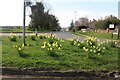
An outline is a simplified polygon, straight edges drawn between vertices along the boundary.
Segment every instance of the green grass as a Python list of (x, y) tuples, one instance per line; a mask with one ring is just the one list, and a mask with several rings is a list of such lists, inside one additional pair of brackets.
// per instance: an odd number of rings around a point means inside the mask
[(48, 38), (46, 39), (39, 39), (38, 37), (36, 41), (31, 40), (29, 37), (26, 38), (27, 44), (31, 44), (31, 46), (25, 46), (23, 50), (24, 53), (29, 55), (25, 56), (27, 57), (23, 57), (19, 56), (18, 52), (16, 48), (13, 48), (13, 46), (20, 44), (22, 44), (22, 38), (18, 38), (17, 36), (17, 42), (14, 42), (10, 41), (8, 37), (4, 36), (2, 38), (2, 66), (13, 67), (27, 67), (44, 68), (50, 68), (61, 71), (67, 71), (72, 70), (76, 71), (83, 70), (107, 70), (111, 71), (113, 70), (117, 70), (117, 66), (118, 62), (117, 63), (118, 57), (118, 53), (117, 48), (110, 48), (110, 50), (106, 50), (104, 53), (99, 56), (96, 55), (95, 59), (88, 58), (86, 54), (88, 54), (85, 52), (77, 46), (72, 45), (71, 46), (70, 41), (65, 40), (64, 42), (60, 42), (61, 46), (62, 45), (60, 50), (56, 49), (55, 52), (56, 55), (57, 53), (57, 56), (50, 56), (47, 50), (41, 48), (41, 47), (43, 44), (43, 42), (48, 42)]
[(104, 39), (117, 39), (117, 35), (115, 34), (114, 33), (113, 38), (112, 38), (112, 34), (110, 33), (100, 33), (92, 31), (82, 32), (83, 31), (79, 31), (75, 33), (74, 34), (82, 36), (84, 35), (89, 36), (94, 36), (98, 38)]
[[(22, 28), (0, 28), (0, 32), (23, 32)], [(26, 29), (26, 32), (33, 32), (31, 31)]]
[[(19, 33), (23, 32), (23, 29), (22, 28), (0, 28), (0, 32), (6, 33), (4, 32), (8, 33), (10, 33), (21, 32)], [(48, 30), (41, 30), (36, 32), (51, 32), (51, 29), (50, 31)], [(28, 30), (27, 27), (25, 31), (27, 32), (31, 32), (32, 33), (36, 31)]]

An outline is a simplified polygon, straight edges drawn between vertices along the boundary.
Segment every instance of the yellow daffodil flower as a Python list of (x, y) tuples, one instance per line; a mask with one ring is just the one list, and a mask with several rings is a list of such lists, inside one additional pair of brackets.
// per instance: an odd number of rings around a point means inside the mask
[(24, 43), (23, 42), (22, 47), (24, 47)]
[(18, 49), (19, 50), (21, 50), (20, 46)]
[(51, 51), (54, 49), (50, 48)]
[(40, 47), (44, 49), (45, 47), (46, 46), (42, 46)]
[(59, 46), (58, 50), (62, 49), (60, 48)]

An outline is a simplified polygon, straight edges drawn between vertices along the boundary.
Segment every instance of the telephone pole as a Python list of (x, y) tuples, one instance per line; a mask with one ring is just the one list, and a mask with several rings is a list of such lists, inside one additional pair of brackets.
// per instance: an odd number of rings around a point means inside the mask
[(25, 0), (24, 0), (23, 11), (23, 41), (24, 45), (26, 45), (25, 36), (25, 20), (26, 8), (26, 4)]

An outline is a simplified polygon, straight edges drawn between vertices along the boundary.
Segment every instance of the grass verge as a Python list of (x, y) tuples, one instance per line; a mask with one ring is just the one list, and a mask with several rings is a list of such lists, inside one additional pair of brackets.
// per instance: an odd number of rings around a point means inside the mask
[(103, 39), (118, 39), (117, 37), (119, 36), (117, 34), (113, 34), (113, 38), (112, 37), (112, 33), (100, 33), (92, 31), (87, 31), (85, 32), (79, 31), (73, 34), (75, 34), (81, 36), (85, 37), (84, 36), (84, 35), (87, 36), (92, 36)]
[[(110, 71), (117, 70), (118, 64), (118, 52), (116, 47), (109, 47), (109, 48), (104, 50), (104, 52), (100, 52), (100, 54), (99, 56), (97, 52), (95, 55), (95, 58), (89, 58), (88, 56), (88, 52), (83, 50), (84, 45), (81, 49), (78, 45), (77, 41), (73, 41), (72, 40), (73, 44), (71, 44), (71, 41), (54, 38), (42, 36), (36, 37), (33, 39), (35, 37), (30, 37), (33, 35), (26, 37), (27, 44), (26, 46), (22, 44), (22, 37), (18, 36), (16, 36), (16, 41), (11, 41), (9, 36), (2, 36), (2, 66), (5, 67), (23, 67), (46, 68), (51, 68), (55, 70), (64, 71), (71, 71), (90, 70), (108, 70)], [(57, 47), (57, 48), (55, 47), (56, 45)], [(19, 46), (20, 44), (20, 48)], [(21, 56), (22, 55), (24, 56)]]

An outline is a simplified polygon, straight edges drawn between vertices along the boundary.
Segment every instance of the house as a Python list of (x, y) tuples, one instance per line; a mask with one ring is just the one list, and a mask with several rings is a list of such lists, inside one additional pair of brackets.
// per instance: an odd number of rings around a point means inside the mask
[(84, 17), (79, 18), (77, 21), (76, 20), (74, 25), (75, 27), (76, 28), (79, 30), (88, 28), (89, 22), (88, 18)]
[(116, 27), (119, 33), (120, 33), (120, 22)]

